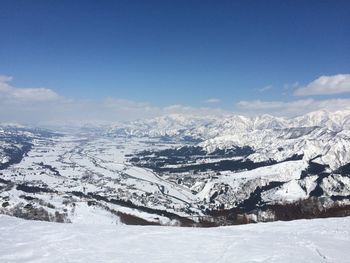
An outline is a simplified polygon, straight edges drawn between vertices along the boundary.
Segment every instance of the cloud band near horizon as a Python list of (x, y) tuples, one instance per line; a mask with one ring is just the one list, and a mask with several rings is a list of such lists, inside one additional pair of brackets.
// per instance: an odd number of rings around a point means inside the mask
[[(0, 76), (0, 121), (10, 122), (31, 123), (37, 124), (53, 122), (71, 122), (78, 121), (83, 122), (102, 121), (109, 121), (109, 122), (130, 120), (155, 117), (170, 114), (182, 114), (200, 116), (233, 114), (234, 112), (242, 114), (253, 115), (263, 114), (267, 113), (280, 116), (294, 116), (317, 110), (324, 109), (332, 111), (350, 107), (350, 98), (338, 98), (318, 99), (312, 98), (289, 100), (291, 101), (267, 100), (244, 100), (237, 102), (232, 110), (229, 110), (218, 107), (195, 107), (178, 104), (161, 107), (144, 102), (140, 102), (118, 98), (106, 98), (102, 100), (88, 100), (67, 98), (48, 88), (19, 88), (11, 85), (12, 77), (6, 76)], [(327, 95), (350, 93), (350, 74), (339, 74), (332, 76), (322, 76), (302, 87), (296, 87), (293, 94), (296, 96)], [(209, 98), (203, 103), (214, 105), (219, 105), (221, 101), (219, 98)]]

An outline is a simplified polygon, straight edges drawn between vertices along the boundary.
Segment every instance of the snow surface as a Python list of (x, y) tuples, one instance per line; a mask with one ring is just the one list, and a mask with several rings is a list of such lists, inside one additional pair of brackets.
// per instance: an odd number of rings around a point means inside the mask
[(98, 262), (202, 262), (326, 262), (349, 262), (348, 251), (350, 247), (350, 217), (307, 220), (300, 220), (289, 222), (277, 222), (213, 228), (187, 228), (148, 226), (140, 226), (81, 224), (64, 224), (33, 221), (29, 221), (1, 215), (0, 220), (0, 262)]

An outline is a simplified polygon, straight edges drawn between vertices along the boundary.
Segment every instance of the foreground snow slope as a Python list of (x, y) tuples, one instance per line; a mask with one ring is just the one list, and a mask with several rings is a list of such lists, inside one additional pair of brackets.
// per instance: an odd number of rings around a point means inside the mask
[(0, 262), (124, 262), (232, 262), (349, 262), (348, 251), (350, 247), (350, 217), (292, 221), (286, 222), (263, 223), (237, 226), (212, 228), (192, 228), (96, 225), (78, 224), (65, 224), (30, 221), (0, 215)]

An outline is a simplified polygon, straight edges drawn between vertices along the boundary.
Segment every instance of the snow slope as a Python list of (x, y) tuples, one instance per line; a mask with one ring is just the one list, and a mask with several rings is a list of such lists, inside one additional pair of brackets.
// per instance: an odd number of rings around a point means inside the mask
[(263, 223), (228, 227), (210, 228), (145, 227), (137, 226), (117, 226), (49, 223), (36, 221), (29, 221), (0, 215), (0, 262), (6, 263), (15, 262), (108, 262), (201, 262), (309, 262), (349, 262), (348, 251), (350, 244), (350, 217), (293, 221), (285, 222)]

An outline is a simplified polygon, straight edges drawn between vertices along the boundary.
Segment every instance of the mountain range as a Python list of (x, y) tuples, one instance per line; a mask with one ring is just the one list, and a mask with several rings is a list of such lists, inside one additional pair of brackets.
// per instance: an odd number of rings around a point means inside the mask
[(11, 124), (1, 124), (0, 129), (0, 213), (26, 218), (51, 221), (74, 222), (96, 217), (98, 221), (131, 224), (144, 224), (212, 226), (252, 222), (350, 215), (350, 110), (333, 112), (318, 111), (294, 118), (284, 118), (267, 115), (251, 117), (237, 115), (213, 116), (168, 115), (152, 119), (102, 125), (93, 127), (85, 125), (77, 129), (64, 131), (47, 130)]

